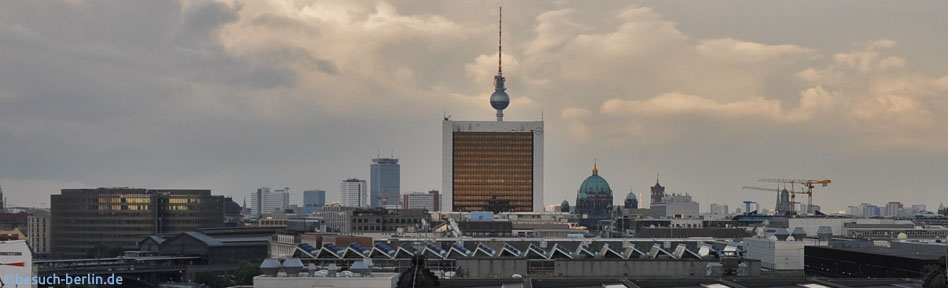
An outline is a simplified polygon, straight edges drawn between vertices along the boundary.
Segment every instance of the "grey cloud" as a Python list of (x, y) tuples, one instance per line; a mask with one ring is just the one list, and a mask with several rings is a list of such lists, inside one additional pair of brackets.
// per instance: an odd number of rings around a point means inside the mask
[[(466, 68), (479, 69), (479, 55), (493, 59), (496, 51), (495, 3), (409, 1), (395, 3), (391, 9), (372, 3), (345, 1), (298, 2), (288, 11), (272, 8), (267, 1), (248, 1), (237, 5), (202, 1), (182, 5), (179, 1), (59, 2), (16, 1), (0, 3), (0, 175), (8, 198), (16, 203), (43, 203), (58, 185), (173, 187), (207, 188), (240, 199), (258, 186), (290, 186), (296, 191), (312, 188), (327, 189), (331, 200), (342, 177), (368, 177), (368, 164), (376, 149), (393, 147), (402, 164), (403, 191), (440, 188), (440, 119), (445, 109), (457, 119), (486, 120), (493, 116), (486, 100), (491, 84), (476, 81)], [(692, 2), (654, 2), (653, 14), (617, 13), (631, 8), (624, 2), (505, 2), (505, 52), (519, 61), (505, 72), (514, 102), (506, 117), (530, 121), (546, 110), (547, 201), (573, 200), (579, 184), (589, 173), (591, 159), (598, 156), (600, 172), (619, 194), (645, 191), (658, 171), (671, 191), (692, 193), (705, 207), (710, 201), (732, 204), (751, 199), (772, 206), (772, 195), (738, 190), (760, 177), (824, 177), (834, 179), (833, 188), (818, 196), (830, 209), (860, 201), (938, 202), (948, 188), (936, 174), (948, 168), (946, 152), (875, 145), (837, 118), (813, 116), (816, 121), (775, 121), (760, 117), (712, 117), (713, 111), (733, 111), (727, 103), (758, 98), (780, 102), (784, 113), (802, 105), (801, 94), (812, 87), (813, 103), (826, 103), (825, 95), (848, 96), (842, 87), (805, 81), (796, 74), (807, 68), (826, 69), (835, 53), (850, 51), (877, 39), (891, 39), (899, 44), (884, 55), (904, 57), (904, 75), (919, 74), (932, 81), (948, 74), (941, 62), (948, 43), (926, 24), (943, 22), (944, 1), (897, 7), (916, 16), (896, 25), (915, 34), (901, 35), (873, 21), (890, 16), (889, 7), (867, 8), (859, 2), (800, 4), (780, 1), (796, 16), (814, 14), (813, 24), (800, 17), (792, 21), (770, 21), (759, 15), (749, 24), (718, 16), (753, 14), (742, 1), (717, 2), (699, 10)], [(638, 113), (635, 106), (618, 115), (602, 113), (602, 103), (616, 98), (631, 106), (672, 91), (714, 100), (696, 113)], [(725, 56), (709, 63), (695, 46), (720, 38), (702, 51)], [(758, 63), (738, 63), (746, 49), (757, 49)], [(857, 6), (862, 12), (835, 19), (842, 6)], [(937, 104), (944, 88), (932, 88), (927, 102)], [(836, 27), (828, 24), (859, 22), (874, 28)], [(494, 61), (484, 61), (486, 75), (493, 74)], [(942, 131), (945, 126), (937, 124), (917, 131)], [(541, 14), (562, 9), (574, 11), (566, 15)], [(935, 107), (929, 112), (943, 119), (945, 110)], [(811, 27), (828, 27), (830, 34)]]

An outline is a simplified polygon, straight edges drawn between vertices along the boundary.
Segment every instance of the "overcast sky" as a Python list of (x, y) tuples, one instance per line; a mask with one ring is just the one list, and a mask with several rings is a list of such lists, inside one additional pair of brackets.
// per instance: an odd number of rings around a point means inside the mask
[[(488, 102), (496, 63), (497, 1), (87, 1), (34, 1), (0, 0), (0, 185), (13, 206), (48, 206), (49, 196), (64, 188), (89, 187), (206, 188), (241, 201), (259, 186), (291, 187), (293, 203), (302, 204), (301, 190), (324, 189), (330, 202), (338, 199), (340, 180), (349, 177), (368, 178), (370, 161), (379, 150), (400, 157), (402, 192), (441, 189), (441, 119), (445, 112), (457, 120), (492, 120), (495, 115)], [(545, 202), (575, 201), (576, 191), (597, 157), (600, 173), (611, 185), (618, 203), (630, 191), (647, 194), (658, 172), (669, 193), (691, 193), (705, 211), (711, 202), (737, 206), (742, 200), (759, 201), (765, 208), (774, 208), (774, 194), (739, 189), (764, 177), (831, 179), (833, 184), (816, 192), (815, 202), (831, 212), (864, 202), (880, 205), (890, 201), (927, 204), (933, 211), (948, 195), (948, 45), (947, 1), (751, 1), (504, 1), (504, 73), (512, 103), (505, 112), (506, 120), (545, 120)]]

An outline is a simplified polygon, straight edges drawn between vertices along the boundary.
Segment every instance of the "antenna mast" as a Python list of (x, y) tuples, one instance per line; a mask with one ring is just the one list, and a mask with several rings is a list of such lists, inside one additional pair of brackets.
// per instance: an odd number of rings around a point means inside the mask
[(499, 14), (498, 39), (498, 76), (502, 76), (502, 6), (500, 6), (499, 9)]

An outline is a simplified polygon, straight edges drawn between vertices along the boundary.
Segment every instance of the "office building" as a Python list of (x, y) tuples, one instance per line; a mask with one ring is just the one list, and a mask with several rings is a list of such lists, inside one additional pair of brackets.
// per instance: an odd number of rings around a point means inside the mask
[(49, 211), (35, 210), (28, 216), (27, 232), (29, 236), (29, 245), (35, 256), (43, 257), (50, 253), (50, 238), (51, 234), (50, 215)]
[(304, 204), (304, 210), (306, 214), (310, 214), (316, 211), (321, 210), (326, 203), (325, 198), (325, 190), (307, 190), (303, 192)]
[(350, 178), (342, 181), (340, 188), (340, 202), (342, 206), (351, 207), (366, 207), (368, 204), (368, 198), (366, 181), (361, 179), (354, 178)]
[(668, 194), (663, 197), (661, 201), (656, 203), (652, 203), (649, 213), (650, 216), (654, 218), (695, 218), (699, 216), (699, 205), (697, 202), (693, 201), (691, 196), (687, 194)]
[(861, 213), (859, 216), (870, 218), (871, 217), (876, 217), (881, 216), (881, 211), (880, 207), (871, 204), (863, 203), (859, 205), (859, 206)]
[(728, 205), (724, 204), (720, 204), (712, 203), (710, 205), (710, 212), (711, 214), (722, 215), (728, 215), (729, 213)]
[(347, 207), (334, 204), (326, 205), (325, 210), (316, 212), (315, 216), (324, 219), (325, 232), (354, 233), (389, 233), (401, 231), (407, 232), (411, 232), (421, 228), (424, 220), (428, 218), (428, 214), (426, 210), (420, 209), (400, 209), (366, 208)]
[(543, 211), (543, 171), (543, 144), (542, 121), (532, 122), (521, 122), (459, 121), (445, 120), (443, 126), (443, 188), (446, 210), (467, 212), (474, 211), (519, 212)]
[(885, 208), (885, 212), (884, 216), (889, 217), (894, 217), (899, 216), (899, 211), (903, 208), (903, 204), (899, 202), (890, 202), (886, 204)]
[(236, 227), (241, 226), (244, 217), (241, 213), (242, 209), (240, 205), (231, 198), (225, 196), (224, 215), (224, 219), (225, 227)]
[(424, 209), (428, 211), (440, 211), (438, 204), (438, 200), (439, 196), (438, 191), (434, 190), (427, 193), (417, 192), (413, 192), (403, 195), (402, 204), (402, 208), (407, 209)]
[(807, 239), (781, 240), (765, 238), (743, 238), (744, 246), (747, 252), (745, 256), (749, 259), (761, 260), (761, 267), (766, 269), (778, 271), (795, 270), (804, 270), (804, 251), (805, 247), (817, 245), (816, 239)]
[(261, 187), (252, 195), (251, 204), (251, 212), (253, 216), (258, 218), (265, 214), (282, 213), (289, 205), (289, 188), (278, 189), (271, 192), (270, 187)]
[(434, 211), (441, 211), (441, 202), (442, 204), (441, 197), (442, 199), (440, 192), (437, 190), (429, 190), (428, 193), (434, 196), (434, 207), (435, 207)]
[(747, 213), (758, 212), (763, 212), (761, 211), (757, 211), (761, 208), (760, 207), (758, 203), (753, 201), (743, 201), (744, 206), (746, 214)]
[(861, 212), (857, 206), (847, 206), (845, 213), (846, 215), (855, 216), (861, 216)]
[(400, 199), (400, 166), (397, 159), (393, 158), (376, 158), (372, 159), (371, 170), (371, 179), (370, 199), (371, 207), (375, 207), (394, 208)]
[(63, 189), (59, 195), (51, 195), (50, 221), (51, 225), (50, 248), (52, 256), (65, 258), (84, 257), (98, 245), (117, 246), (127, 250), (136, 250), (138, 241), (150, 235), (191, 231), (205, 227), (222, 227), (224, 222), (224, 196), (212, 196), (210, 190), (186, 190), (123, 188), (97, 188), (95, 189)]

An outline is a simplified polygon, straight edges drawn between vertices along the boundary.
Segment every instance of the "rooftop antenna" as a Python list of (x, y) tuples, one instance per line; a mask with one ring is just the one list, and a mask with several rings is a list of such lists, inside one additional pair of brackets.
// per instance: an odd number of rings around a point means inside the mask
[(499, 6), (499, 10), (498, 41), (498, 76), (502, 76), (502, 6)]

